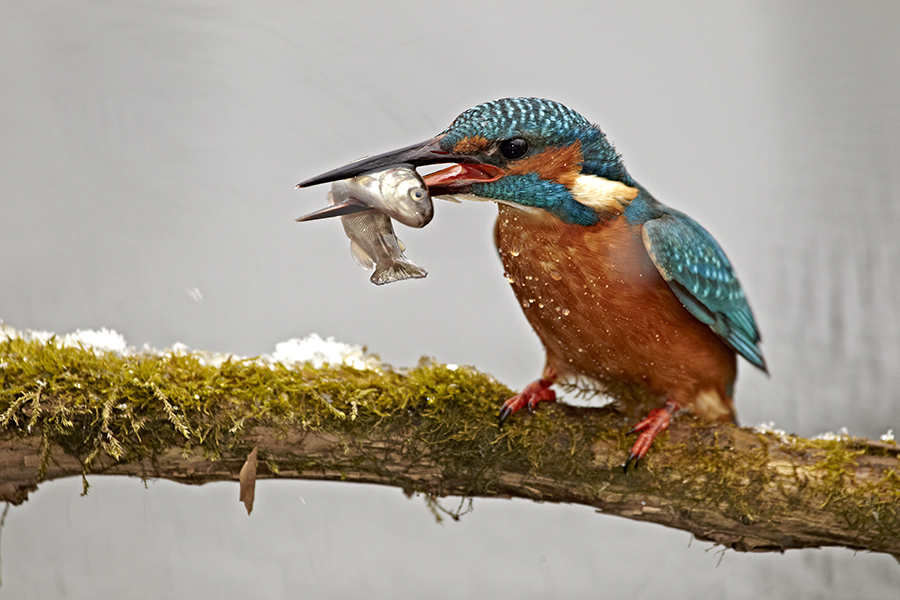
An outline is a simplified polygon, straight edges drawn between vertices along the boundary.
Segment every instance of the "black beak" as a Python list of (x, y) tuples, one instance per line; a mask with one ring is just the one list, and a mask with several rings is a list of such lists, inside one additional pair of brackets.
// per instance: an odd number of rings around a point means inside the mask
[[(361, 159), (299, 183), (296, 187), (300, 188), (352, 178), (370, 172), (402, 165), (413, 167), (445, 163), (457, 163), (453, 166), (427, 175), (423, 179), (432, 196), (447, 194), (465, 193), (473, 183), (495, 181), (504, 175), (503, 171), (494, 165), (480, 163), (474, 156), (454, 153), (442, 150), (439, 144), (443, 134), (424, 142), (378, 155)], [(370, 209), (371, 208), (351, 198), (339, 204), (333, 205), (296, 219), (299, 222), (352, 214)]]
[(365, 173), (403, 164), (415, 167), (443, 163), (471, 163), (478, 162), (470, 156), (455, 154), (441, 150), (439, 143), (443, 136), (441, 135), (424, 142), (378, 155), (364, 158), (299, 183), (296, 187), (302, 188), (354, 177)]

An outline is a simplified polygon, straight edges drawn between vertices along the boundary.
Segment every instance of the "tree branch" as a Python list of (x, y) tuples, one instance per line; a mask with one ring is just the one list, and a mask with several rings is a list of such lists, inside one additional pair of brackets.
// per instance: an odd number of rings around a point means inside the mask
[(191, 484), (237, 479), (247, 456), (257, 447), (257, 477), (303, 478), (379, 483), (433, 496), (512, 497), (590, 505), (602, 512), (683, 529), (698, 537), (741, 551), (772, 551), (833, 545), (900, 555), (900, 449), (896, 445), (859, 439), (814, 440), (702, 422), (688, 415), (679, 415), (638, 469), (625, 475), (620, 468), (632, 440), (624, 433), (634, 424), (611, 408), (594, 409), (546, 405), (532, 415), (518, 414), (501, 430), (496, 423), (496, 409), (512, 392), (488, 376), (474, 370), (424, 363), (412, 370), (294, 367), (249, 360), (205, 361), (200, 355), (118, 355), (13, 338), (0, 342), (0, 500), (21, 504), (40, 481), (66, 476), (102, 473), (168, 479)]

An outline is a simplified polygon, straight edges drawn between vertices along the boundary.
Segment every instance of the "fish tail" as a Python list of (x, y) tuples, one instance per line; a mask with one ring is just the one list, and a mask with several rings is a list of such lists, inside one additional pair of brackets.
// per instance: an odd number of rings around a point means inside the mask
[(423, 278), (427, 275), (427, 271), (412, 261), (404, 257), (396, 260), (388, 265), (376, 265), (375, 271), (369, 280), (376, 285), (381, 285), (392, 282), (412, 278)]

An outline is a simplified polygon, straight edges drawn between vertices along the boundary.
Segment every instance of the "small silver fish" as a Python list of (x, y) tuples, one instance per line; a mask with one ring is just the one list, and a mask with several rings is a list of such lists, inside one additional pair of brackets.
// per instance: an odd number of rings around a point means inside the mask
[[(375, 270), (370, 279), (374, 284), (379, 285), (410, 278), (424, 278), (428, 272), (404, 256), (405, 247), (395, 235), (391, 220), (385, 213), (378, 210), (364, 210), (356, 213), (342, 215), (341, 219), (346, 235), (351, 241), (351, 253), (355, 261), (363, 268)], [(333, 205), (343, 204), (352, 199), (362, 200), (354, 195), (360, 187), (354, 180), (343, 180), (332, 183), (332, 190), (328, 194), (329, 203)], [(386, 206), (393, 199), (389, 193), (384, 197)], [(414, 215), (414, 211), (400, 212), (407, 216)], [(430, 196), (428, 202), (430, 206)]]
[(411, 227), (418, 228), (423, 227), (431, 221), (433, 216), (433, 206), (427, 185), (418, 173), (410, 165), (397, 165), (376, 171), (362, 174), (354, 178), (345, 180), (347, 189), (341, 188), (342, 198), (337, 198), (334, 204), (296, 219), (301, 222), (351, 214), (372, 209), (380, 211), (389, 217)]
[(418, 228), (423, 227), (431, 221), (433, 216), (433, 205), (426, 184), (418, 173), (412, 168), (405, 166), (398, 166), (366, 174), (347, 180), (349, 196), (382, 212), (390, 218), (410, 227)]

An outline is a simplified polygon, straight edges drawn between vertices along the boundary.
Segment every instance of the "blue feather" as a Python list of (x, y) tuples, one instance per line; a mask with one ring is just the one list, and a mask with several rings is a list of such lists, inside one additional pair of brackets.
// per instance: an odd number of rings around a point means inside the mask
[(678, 298), (691, 314), (706, 324), (730, 346), (758, 368), (767, 371), (765, 361), (759, 348), (760, 336), (743, 290), (724, 252), (712, 236), (692, 218), (673, 209), (657, 204), (661, 215), (646, 221), (643, 226), (651, 258)]
[(441, 147), (447, 150), (451, 149), (461, 140), (468, 137), (482, 137), (493, 140), (501, 140), (521, 135), (525, 135), (543, 140), (554, 140), (563, 139), (573, 131), (590, 128), (591, 124), (577, 112), (557, 102), (536, 98), (504, 98), (481, 104), (466, 111), (459, 115), (444, 132), (445, 136), (441, 141)]

